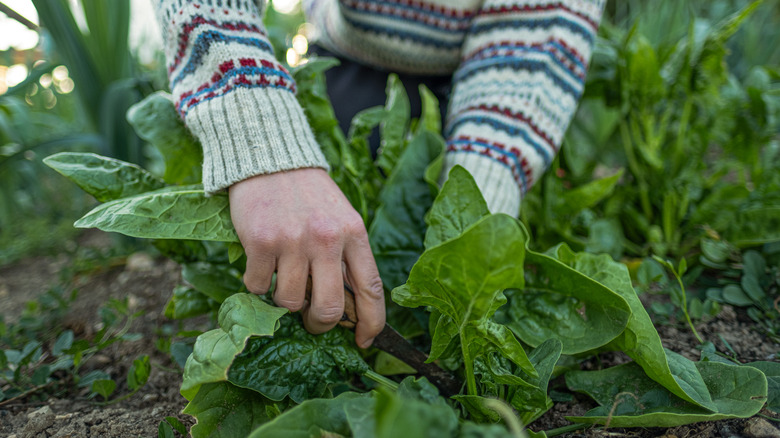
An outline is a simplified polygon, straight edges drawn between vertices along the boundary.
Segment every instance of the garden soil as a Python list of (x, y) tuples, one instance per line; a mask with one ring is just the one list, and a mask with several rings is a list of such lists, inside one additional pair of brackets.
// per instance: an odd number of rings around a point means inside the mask
[[(132, 309), (144, 312), (134, 323), (131, 332), (143, 334), (141, 341), (116, 343), (84, 364), (84, 370), (102, 369), (118, 383), (115, 395), (128, 393), (124, 378), (134, 358), (148, 354), (153, 365), (149, 382), (135, 395), (119, 403), (103, 406), (87, 398), (87, 391), (58, 391), (0, 403), (0, 437), (157, 437), (159, 423), (167, 416), (174, 416), (189, 428), (195, 421), (181, 412), (187, 402), (179, 393), (180, 376), (175, 362), (156, 348), (155, 343), (166, 327), (178, 327), (176, 323), (165, 318), (163, 310), (173, 288), (181, 282), (180, 268), (171, 261), (153, 258), (143, 253), (137, 253), (112, 264), (70, 277), (66, 287), (78, 289), (78, 296), (64, 320), (65, 327), (73, 330), (77, 337), (88, 337), (100, 328), (99, 308), (111, 298), (127, 299)], [(33, 258), (0, 268), (0, 310), (7, 321), (13, 321), (28, 301), (45, 292), (52, 286), (64, 282), (62, 273), (72, 262), (67, 256)], [(593, 428), (562, 435), (570, 437), (654, 437), (677, 438), (708, 437), (780, 437), (779, 423), (767, 419), (772, 413), (764, 412), (759, 416), (746, 420), (731, 420), (696, 424), (668, 429), (639, 429)], [(711, 341), (723, 352), (728, 352), (730, 347), (742, 361), (775, 360), (780, 347), (756, 331), (749, 318), (732, 308), (726, 306), (718, 317), (698, 327), (702, 336)], [(594, 405), (584, 395), (575, 395), (572, 400), (558, 403), (530, 427), (535, 430), (547, 430), (571, 424), (564, 417), (583, 414)], [(682, 327), (657, 320), (657, 326), (665, 347), (696, 361), (699, 355), (693, 335)], [(629, 361), (623, 353), (609, 353), (583, 363), (583, 369), (596, 369)], [(82, 237), (81, 245), (109, 245), (103, 233), (89, 233)], [(551, 381), (552, 389), (564, 387), (562, 379)], [(193, 321), (207, 329), (209, 321)]]

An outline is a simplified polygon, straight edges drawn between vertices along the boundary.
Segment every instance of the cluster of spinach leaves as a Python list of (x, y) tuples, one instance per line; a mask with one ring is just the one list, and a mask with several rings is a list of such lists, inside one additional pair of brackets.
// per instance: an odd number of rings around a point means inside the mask
[[(437, 101), (423, 88), (423, 117), (410, 120), (408, 97), (396, 77), (388, 79), (386, 106), (367, 109), (356, 116), (347, 137), (339, 128), (327, 97), (322, 72), (332, 61), (314, 60), (295, 71), (299, 99), (331, 165), (331, 175), (364, 218), (380, 273), (392, 299), (388, 303), (388, 320), (414, 342), (430, 351), (429, 357), (465, 380), (463, 392), (447, 400), (427, 380), (408, 377), (399, 383), (378, 374), (393, 374), (404, 368), (399, 359), (356, 348), (352, 333), (340, 327), (317, 337), (304, 331), (299, 316), (271, 305), (267, 299), (247, 293), (240, 279), (246, 260), (230, 220), (226, 195), (206, 196), (199, 184), (200, 148), (181, 123), (168, 96), (156, 93), (134, 107), (127, 115), (141, 137), (156, 145), (167, 162), (162, 179), (135, 165), (91, 154), (67, 153), (50, 156), (45, 162), (103, 202), (77, 222), (78, 227), (91, 227), (154, 240), (159, 249), (182, 264), (186, 287), (177, 287), (165, 311), (169, 318), (184, 318), (216, 312), (219, 327), (199, 335), (185, 366), (181, 393), (190, 401), (184, 412), (197, 417), (192, 436), (306, 436), (325, 433), (352, 436), (523, 436), (522, 426), (531, 423), (554, 405), (546, 390), (563, 355), (579, 357), (601, 351), (624, 351), (634, 363), (596, 372), (569, 371), (565, 376), (568, 387), (592, 396), (600, 406), (572, 422), (624, 426), (668, 426), (701, 421), (753, 416), (767, 403), (768, 377), (773, 383), (780, 374), (777, 364), (754, 366), (711, 361), (709, 356), (696, 363), (665, 349), (632, 286), (628, 269), (608, 256), (573, 251), (564, 243), (542, 253), (531, 249), (529, 233), (518, 219), (490, 212), (473, 179), (465, 169), (456, 166), (441, 189), (436, 183), (444, 150)], [(366, 137), (378, 124), (383, 144), (377, 160), (371, 158)]]
[[(697, 252), (702, 239), (712, 236), (741, 248), (780, 240), (780, 144), (776, 141), (780, 122), (780, 87), (776, 66), (754, 66), (740, 79), (729, 72), (727, 43), (762, 5), (757, 0), (736, 13), (714, 23), (702, 18), (693, 18), (680, 39), (667, 37), (681, 28), (663, 20), (677, 20), (660, 11), (641, 15), (632, 23), (617, 25), (604, 21), (596, 43), (583, 99), (568, 134), (559, 160), (526, 199), (522, 210), (525, 224), (533, 224), (535, 241), (542, 249), (563, 240), (577, 250), (609, 253), (616, 259), (654, 255), (676, 259)], [(685, 10), (685, 4), (660, 3), (654, 9)], [(655, 19), (656, 34), (646, 34)]]

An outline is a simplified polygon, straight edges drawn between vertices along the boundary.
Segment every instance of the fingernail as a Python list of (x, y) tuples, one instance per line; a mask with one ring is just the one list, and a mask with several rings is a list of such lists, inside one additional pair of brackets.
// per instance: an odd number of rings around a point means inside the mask
[(374, 340), (374, 338), (370, 338), (370, 339), (364, 342), (361, 348), (369, 348), (372, 344)]

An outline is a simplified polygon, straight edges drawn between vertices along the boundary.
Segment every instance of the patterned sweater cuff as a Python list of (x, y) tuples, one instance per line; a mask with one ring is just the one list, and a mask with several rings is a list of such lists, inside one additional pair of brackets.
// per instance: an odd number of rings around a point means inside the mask
[(241, 88), (213, 99), (202, 102), (187, 113), (185, 123), (201, 141), (204, 154), (204, 188), (207, 193), (213, 193), (226, 188), (235, 183), (257, 175), (308, 167), (328, 168), (327, 162), (294, 95), (288, 90), (268, 87), (263, 89)]
[(484, 197), (491, 213), (504, 213), (514, 217), (518, 217), (522, 198), (522, 193), (513, 176), (512, 171), (502, 163), (491, 158), (476, 153), (450, 152), (445, 155), (442, 177), (444, 180), (455, 165), (460, 165), (470, 172)]

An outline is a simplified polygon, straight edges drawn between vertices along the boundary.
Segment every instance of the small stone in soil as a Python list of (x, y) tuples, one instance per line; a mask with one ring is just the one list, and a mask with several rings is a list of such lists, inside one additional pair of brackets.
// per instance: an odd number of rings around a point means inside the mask
[(22, 438), (31, 437), (35, 437), (35, 436), (49, 427), (54, 423), (55, 415), (49, 406), (45, 406), (27, 415), (29, 420), (23, 429), (21, 434)]
[(779, 430), (767, 421), (761, 418), (755, 417), (748, 420), (743, 431), (744, 435), (749, 438), (780, 438), (780, 430)]

